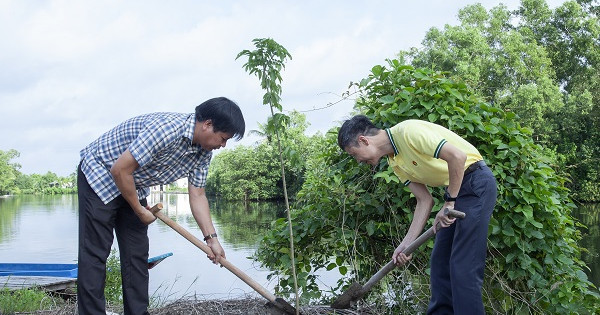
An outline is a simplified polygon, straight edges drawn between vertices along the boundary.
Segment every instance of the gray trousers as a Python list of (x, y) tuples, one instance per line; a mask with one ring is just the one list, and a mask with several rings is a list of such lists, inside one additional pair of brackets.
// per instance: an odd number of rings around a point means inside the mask
[[(149, 302), (148, 285), (149, 281), (147, 263), (149, 247), (149, 241), (147, 235), (147, 226), (140, 221), (124, 198), (120, 196), (105, 205), (89, 185), (80, 167), (78, 171), (79, 235), (77, 293), (78, 311), (80, 315), (105, 315), (105, 298), (104, 293), (106, 273), (106, 263), (113, 241), (113, 230), (117, 237), (121, 266), (123, 292), (124, 314), (129, 315), (148, 314), (147, 310)], [(147, 203), (145, 199), (140, 201), (144, 207)]]

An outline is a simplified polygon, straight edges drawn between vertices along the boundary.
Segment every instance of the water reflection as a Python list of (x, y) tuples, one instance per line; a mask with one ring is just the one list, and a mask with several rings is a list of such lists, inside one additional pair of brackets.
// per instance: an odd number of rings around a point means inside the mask
[(0, 243), (5, 243), (10, 239), (14, 232), (17, 213), (18, 207), (19, 209), (20, 199), (12, 198), (8, 197), (0, 198)]
[(600, 287), (600, 204), (584, 204), (579, 206), (579, 208), (574, 211), (573, 216), (588, 227), (587, 229), (581, 228), (582, 235), (581, 246), (587, 249), (588, 252), (583, 253), (582, 257), (584, 261), (590, 269), (586, 271), (592, 282), (598, 287)]
[(33, 196), (28, 195), (4, 198), (0, 199), (0, 257), (3, 262), (34, 262), (38, 263), (51, 262), (57, 262), (72, 263), (76, 261), (76, 249), (78, 228), (77, 223), (77, 197), (73, 195), (45, 196)]
[(32, 215), (36, 215), (40, 217), (50, 216), (54, 213), (60, 213), (66, 210), (74, 210), (77, 206), (76, 204), (77, 200), (74, 195), (63, 195), (53, 196), (47, 195), (41, 196), (25, 195), (23, 196), (4, 196), (0, 197), (0, 243), (4, 243), (14, 238), (19, 232), (19, 222), (25, 217)]
[(280, 210), (285, 208), (282, 203), (269, 203), (265, 202), (261, 203), (227, 202), (215, 202), (213, 206), (215, 210), (213, 218), (220, 227), (224, 237), (237, 248), (242, 248), (242, 247), (255, 249), (258, 243), (265, 233), (270, 227), (271, 222), (277, 218), (281, 212)]
[[(171, 298), (193, 294), (210, 294), (211, 298), (226, 298), (237, 297), (249, 294), (256, 295), (254, 291), (230, 272), (214, 265), (207, 259), (205, 254), (162, 222), (149, 226), (150, 248), (151, 256), (153, 253), (174, 252), (173, 259), (169, 258), (171, 266), (177, 266), (171, 270), (158, 272), (151, 274), (151, 291), (161, 296), (167, 296)], [(266, 202), (245, 204), (241, 202), (225, 202), (218, 200), (209, 200), (212, 218), (221, 244), (225, 250), (227, 259), (267, 289), (273, 291), (274, 283), (268, 282), (266, 278), (269, 272), (261, 268), (249, 258), (254, 252), (265, 230), (276, 217), (280, 204)], [(150, 206), (162, 201), (164, 207), (162, 211), (201, 240), (203, 236), (192, 215), (187, 194), (169, 194), (153, 193), (148, 200)]]
[[(253, 249), (257, 246), (265, 231), (270, 228), (270, 223), (281, 215), (285, 208), (282, 203), (272, 202), (259, 202), (245, 203), (242, 201), (223, 201), (216, 199), (209, 200), (213, 223), (218, 230), (218, 234), (221, 240), (225, 240), (229, 244), (236, 249)], [(189, 196), (186, 194), (175, 194), (153, 193), (148, 200), (149, 205), (153, 205), (161, 201), (165, 209), (161, 210), (174, 220), (179, 223), (183, 222), (187, 225), (192, 226), (197, 225), (193, 217), (189, 203)]]

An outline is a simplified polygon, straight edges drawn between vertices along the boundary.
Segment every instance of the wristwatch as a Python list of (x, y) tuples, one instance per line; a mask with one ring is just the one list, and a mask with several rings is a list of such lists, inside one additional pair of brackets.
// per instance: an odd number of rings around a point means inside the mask
[(215, 233), (208, 235), (204, 237), (204, 240), (205, 242), (210, 239), (218, 237), (217, 236), (217, 234)]
[(451, 197), (449, 193), (446, 191), (444, 195), (444, 200), (447, 202), (455, 202), (457, 198), (458, 197)]

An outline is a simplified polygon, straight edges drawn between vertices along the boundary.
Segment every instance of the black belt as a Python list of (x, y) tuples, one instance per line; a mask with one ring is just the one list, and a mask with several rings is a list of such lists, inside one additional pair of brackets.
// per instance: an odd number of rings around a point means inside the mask
[(464, 172), (464, 176), (465, 176), (472, 172), (485, 166), (486, 166), (485, 162), (482, 160), (475, 162), (468, 166), (466, 170)]

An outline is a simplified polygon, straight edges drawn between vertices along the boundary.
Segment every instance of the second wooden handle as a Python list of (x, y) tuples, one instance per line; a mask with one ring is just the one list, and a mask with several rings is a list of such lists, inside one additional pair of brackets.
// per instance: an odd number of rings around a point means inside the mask
[[(163, 207), (161, 202), (150, 209), (155, 216), (173, 229), (197, 247), (207, 254), (212, 254), (210, 247), (203, 242), (177, 223), (161, 212), (160, 211)], [(224, 258), (222, 258), (218, 261), (221, 265), (230, 271), (269, 301), (276, 303), (276, 297), (242, 271)]]

